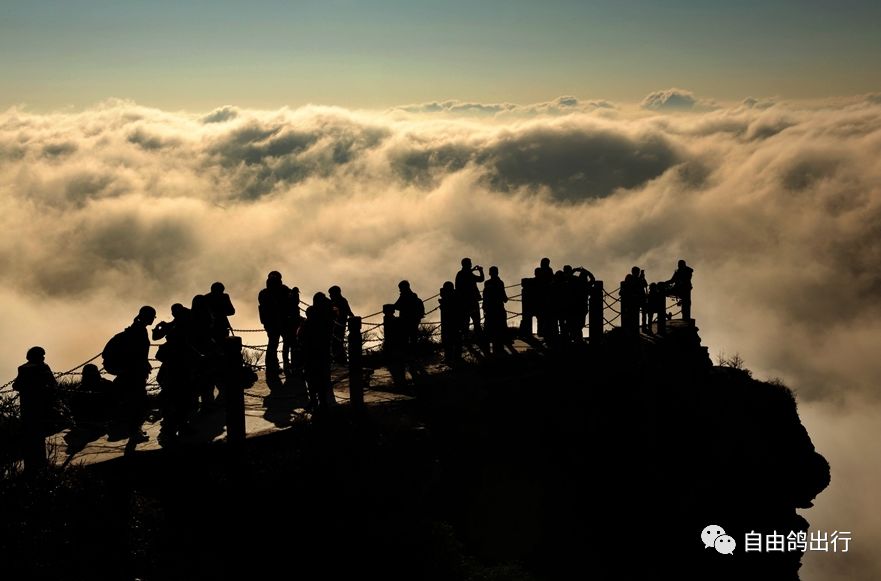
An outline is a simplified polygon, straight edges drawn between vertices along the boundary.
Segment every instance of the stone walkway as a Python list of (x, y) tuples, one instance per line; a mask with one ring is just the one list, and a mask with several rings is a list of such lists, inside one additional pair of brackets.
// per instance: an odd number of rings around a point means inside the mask
[[(250, 438), (286, 429), (297, 423), (310, 420), (310, 413), (305, 409), (308, 402), (303, 381), (292, 381), (273, 390), (268, 385), (262, 371), (256, 383), (245, 390), (246, 437)], [(87, 426), (65, 430), (48, 438), (50, 451), (56, 463), (89, 464), (105, 461), (125, 455), (127, 440), (122, 434), (108, 434), (106, 426), (100, 425), (91, 429)], [(367, 407), (411, 400), (413, 396), (395, 387), (387, 369), (380, 367), (368, 371), (370, 375), (365, 387), (364, 398)], [(225, 439), (225, 412), (221, 404), (215, 409), (197, 415), (192, 424), (192, 433), (182, 438), (182, 443), (192, 445), (204, 444)], [(349, 373), (347, 367), (334, 367), (332, 374), (333, 389), (338, 405), (347, 405), (349, 401)], [(143, 426), (150, 439), (136, 446), (134, 453), (160, 449), (157, 440), (161, 426), (156, 410)], [(543, 350), (539, 339), (531, 338), (528, 343), (518, 339), (512, 345), (514, 351), (521, 354), (534, 349)], [(435, 360), (424, 365), (424, 373), (431, 375), (444, 372), (449, 367)], [(483, 356), (475, 349), (465, 351), (464, 360), (472, 362)], [(682, 322), (673, 320), (668, 325), (673, 332), (686, 326)], [(643, 334), (643, 341), (655, 342), (659, 338)]]
[[(264, 375), (261, 371), (258, 381), (245, 390), (245, 415), (247, 438), (255, 437), (288, 428), (298, 422), (307, 421), (311, 414), (305, 409), (308, 402), (304, 385), (301, 381), (292, 381), (273, 390), (269, 389)], [(56, 463), (87, 464), (106, 461), (124, 455), (128, 439), (118, 434), (108, 434), (106, 426), (96, 425), (64, 430), (48, 438), (48, 442)], [(225, 439), (225, 413), (221, 404), (214, 409), (197, 414), (192, 423), (193, 432), (181, 439), (184, 444), (197, 445)], [(394, 388), (391, 377), (386, 369), (380, 368), (372, 372), (369, 385), (364, 394), (365, 404), (369, 406), (409, 400), (413, 397)], [(348, 368), (341, 367), (332, 369), (333, 389), (338, 405), (347, 405), (349, 400)], [(136, 446), (135, 452), (161, 449), (157, 441), (160, 428), (159, 414), (155, 410), (144, 424), (144, 430), (150, 439)], [(438, 372), (442, 366), (434, 365), (427, 372)]]

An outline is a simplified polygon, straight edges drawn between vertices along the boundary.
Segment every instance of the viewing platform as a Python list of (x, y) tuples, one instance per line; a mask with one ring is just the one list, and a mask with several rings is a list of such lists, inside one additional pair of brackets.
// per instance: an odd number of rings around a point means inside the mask
[[(157, 406), (151, 404), (151, 411), (144, 425), (149, 440), (138, 444), (135, 450), (126, 451), (127, 437), (124, 432), (102, 425), (83, 425), (65, 429), (47, 439), (51, 454), (56, 464), (93, 464), (118, 458), (128, 454), (161, 453), (162, 449), (158, 442), (161, 418)], [(260, 370), (257, 381), (244, 390), (246, 438), (251, 439), (286, 430), (299, 423), (310, 421), (312, 417), (305, 385), (301, 378), (294, 377), (271, 390), (267, 382), (265, 371)], [(407, 386), (396, 386), (388, 369), (382, 366), (364, 368), (364, 403), (367, 411), (380, 407), (389, 409), (397, 405), (413, 402), (419, 383), (428, 379), (443, 380), (443, 375), (453, 375), (459, 372), (443, 362), (437, 350), (422, 362), (420, 377), (407, 376)], [(511, 342), (512, 354), (502, 358), (488, 358), (476, 348), (466, 350), (462, 364), (464, 369), (474, 371), (487, 361), (491, 362), (491, 370), (501, 380), (514, 371), (506, 371), (506, 362), (518, 357), (544, 358), (550, 355), (550, 347), (538, 337), (517, 338)], [(220, 399), (210, 409), (198, 412), (191, 423), (191, 431), (181, 438), (180, 447), (192, 448), (226, 440), (224, 400)], [(678, 319), (667, 321), (667, 336), (641, 332), (639, 336), (640, 345), (651, 346), (666, 340), (681, 340), (696, 334), (696, 328)], [(332, 385), (337, 406), (348, 407), (350, 403), (349, 369), (344, 366), (334, 366), (331, 373)], [(589, 350), (589, 342), (582, 346)], [(158, 395), (150, 400), (156, 402)]]

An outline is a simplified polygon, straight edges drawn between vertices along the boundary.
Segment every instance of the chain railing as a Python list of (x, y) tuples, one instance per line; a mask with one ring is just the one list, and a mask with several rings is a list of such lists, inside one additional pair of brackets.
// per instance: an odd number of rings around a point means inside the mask
[[(589, 308), (584, 311), (589, 315), (592, 310), (594, 316), (588, 316), (582, 328), (590, 331), (591, 321), (602, 321), (603, 332), (620, 325), (622, 315), (621, 308), (620, 287), (612, 291), (606, 291), (602, 286), (602, 281), (590, 281), (587, 287), (601, 290), (601, 300), (597, 301), (595, 296), (591, 298)], [(384, 322), (376, 319), (383, 316), (383, 310), (361, 317), (361, 338), (362, 354), (370, 354), (381, 350), (384, 339)], [(524, 309), (524, 289), (518, 294), (508, 297), (509, 306), (505, 307), (506, 319), (509, 323), (519, 321), (524, 332), (524, 323), (528, 322), (526, 333), (532, 333), (532, 318), (540, 315), (534, 311), (525, 316)], [(441, 296), (437, 293), (421, 301), (426, 307), (424, 316), (420, 323), (423, 329), (428, 329), (430, 338), (434, 339), (441, 334), (441, 321), (429, 316), (441, 310), (440, 302), (432, 303)], [(243, 349), (257, 354), (251, 366), (258, 369), (265, 368), (265, 364), (260, 364), (260, 359), (264, 360), (269, 344), (249, 344), (242, 344)], [(76, 366), (63, 372), (53, 373), (56, 378), (81, 376), (83, 367), (101, 357), (100, 352)], [(348, 342), (343, 331), (342, 335), (331, 332), (331, 341), (343, 341), (342, 349), (348, 350)], [(236, 334), (262, 333), (266, 332), (264, 328), (250, 328), (246, 329), (231, 329)], [(159, 387), (155, 379), (155, 367), (148, 381), (148, 391), (156, 391)], [(0, 395), (9, 394), (12, 390), (13, 379), (0, 386)], [(505, 290), (517, 287), (524, 288), (525, 281), (535, 279), (523, 279), (524, 282), (506, 285)], [(334, 319), (333, 323), (337, 328), (347, 326), (342, 322)], [(299, 304), (307, 308), (312, 305), (301, 299)], [(668, 296), (665, 311), (670, 311), (671, 301)], [(681, 312), (681, 308), (668, 316), (677, 317)], [(673, 300), (673, 307), (680, 306), (680, 302)], [(108, 373), (101, 367), (100, 372), (104, 377)], [(596, 312), (598, 306), (602, 316), (601, 320)], [(520, 311), (512, 310), (516, 305), (520, 306)], [(158, 344), (151, 344), (150, 348), (157, 348)], [(156, 357), (151, 357), (150, 361), (157, 362)], [(283, 348), (284, 343), (280, 342), (279, 349)], [(606, 312), (611, 313), (607, 318)]]

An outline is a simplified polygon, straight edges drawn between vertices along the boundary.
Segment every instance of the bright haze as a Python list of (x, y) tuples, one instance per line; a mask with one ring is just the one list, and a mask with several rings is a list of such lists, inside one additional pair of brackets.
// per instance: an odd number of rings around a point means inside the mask
[(406, 277), (422, 297), (433, 295), (466, 255), (485, 267), (496, 264), (507, 284), (529, 275), (540, 259), (588, 267), (612, 289), (635, 264), (653, 281), (669, 279), (680, 257), (695, 268), (694, 316), (711, 353), (739, 353), (759, 378), (780, 378), (797, 392), (803, 418), (819, 450), (832, 463), (832, 484), (805, 515), (816, 530), (853, 532), (850, 554), (807, 555), (802, 579), (875, 579), (881, 572), (873, 547), (881, 546), (881, 474), (875, 445), (881, 438), (881, 302), (881, 44), (879, 3), (721, 2), (426, 2), (97, 2), (6, 3), (0, 7), (0, 311), (0, 384), (11, 378), (29, 346), (42, 345), (54, 370), (64, 370), (98, 353), (108, 337), (128, 324), (142, 304), (152, 304), (166, 320), (170, 306), (223, 281), (236, 306), (235, 328), (257, 328), (256, 296), (269, 270), (277, 270), (306, 297), (337, 283), (360, 314), (372, 313), (397, 296), (397, 282)]

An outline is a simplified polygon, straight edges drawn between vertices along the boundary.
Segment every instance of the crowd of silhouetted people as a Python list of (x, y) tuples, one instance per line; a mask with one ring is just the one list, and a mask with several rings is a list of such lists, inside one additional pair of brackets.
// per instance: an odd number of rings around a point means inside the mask
[(637, 266), (632, 267), (631, 271), (621, 283), (619, 289), (620, 303), (621, 327), (631, 333), (640, 329), (649, 334), (666, 334), (666, 320), (667, 322), (666, 297), (677, 297), (682, 310), (682, 319), (691, 321), (691, 297), (693, 269), (687, 265), (685, 260), (680, 260), (670, 280), (650, 283), (646, 281), (645, 272)]
[[(103, 369), (116, 377), (112, 382), (102, 377), (96, 364), (84, 365), (79, 397), (71, 401), (81, 417), (104, 418), (113, 415), (124, 427), (130, 449), (149, 438), (143, 429), (147, 407), (147, 384), (152, 368), (149, 355), (151, 341), (163, 340), (154, 357), (160, 363), (157, 378), (162, 419), (159, 442), (163, 446), (175, 446), (198, 412), (210, 410), (233, 388), (242, 385), (253, 372), (243, 363), (242, 342), (233, 331), (229, 318), (237, 312), (222, 283), (215, 282), (208, 293), (194, 295), (189, 307), (177, 302), (171, 306), (171, 319), (154, 325), (156, 310), (149, 305), (141, 308), (130, 326), (110, 339), (102, 352)], [(335, 404), (331, 381), (331, 364), (347, 364), (346, 331), (354, 315), (339, 285), (314, 294), (304, 313), (299, 288), (286, 286), (279, 271), (271, 271), (257, 297), (259, 318), (267, 335), (265, 362), (267, 376), (301, 377), (306, 387), (309, 409), (316, 414)], [(440, 334), (445, 362), (458, 365), (466, 349), (497, 358), (514, 351), (507, 306), (509, 296), (497, 266), (490, 266), (487, 277), (483, 267), (464, 257), (453, 281), (444, 282), (439, 292)], [(537, 320), (537, 334), (549, 343), (582, 342), (587, 317), (596, 300), (601, 284), (587, 268), (566, 266), (556, 272), (544, 257), (530, 279), (522, 279), (522, 316), (529, 324), (519, 330), (532, 334), (532, 317)], [(664, 334), (667, 320), (666, 297), (678, 298), (684, 319), (691, 320), (692, 269), (681, 259), (672, 277), (666, 281), (647, 284), (643, 270), (635, 266), (620, 284), (621, 327), (627, 330)], [(396, 384), (403, 384), (407, 368), (415, 377), (419, 372), (420, 346), (428, 342), (431, 332), (421, 324), (426, 314), (425, 305), (406, 279), (401, 281), (397, 301), (383, 306), (382, 356)], [(33, 346), (27, 353), (27, 362), (20, 366), (13, 387), (19, 394), (25, 438), (25, 461), (33, 466), (45, 462), (44, 431), (46, 401), (57, 388), (56, 378), (45, 361), (45, 349)]]

